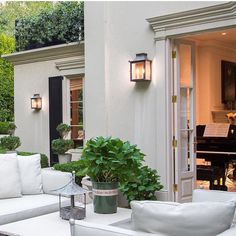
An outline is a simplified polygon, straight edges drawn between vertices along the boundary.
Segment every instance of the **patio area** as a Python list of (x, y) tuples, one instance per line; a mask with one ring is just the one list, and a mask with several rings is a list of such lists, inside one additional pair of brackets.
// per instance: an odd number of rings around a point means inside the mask
[(0, 1), (0, 236), (191, 236), (236, 236), (236, 230), (236, 16), (236, 2), (186, 1), (182, 2), (158, 1), (85, 2), (73, 1)]

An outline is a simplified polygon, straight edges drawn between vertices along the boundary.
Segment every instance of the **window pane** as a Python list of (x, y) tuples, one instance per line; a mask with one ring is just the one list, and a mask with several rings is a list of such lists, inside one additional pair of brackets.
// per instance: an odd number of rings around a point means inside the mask
[(77, 78), (79, 79), (71, 79), (70, 82), (70, 96), (71, 120), (71, 137), (74, 141), (75, 145), (75, 147), (79, 147), (83, 146), (84, 133), (83, 126), (83, 82), (82, 78)]

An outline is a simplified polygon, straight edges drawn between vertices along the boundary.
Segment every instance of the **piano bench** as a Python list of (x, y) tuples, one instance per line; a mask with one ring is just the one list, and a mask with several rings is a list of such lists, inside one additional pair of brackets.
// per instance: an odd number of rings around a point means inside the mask
[(214, 187), (214, 180), (217, 180), (218, 185), (220, 185), (220, 179), (222, 176), (221, 171), (218, 167), (214, 166), (198, 165), (197, 168), (197, 180), (202, 180), (209, 181), (210, 183), (210, 189), (213, 189)]

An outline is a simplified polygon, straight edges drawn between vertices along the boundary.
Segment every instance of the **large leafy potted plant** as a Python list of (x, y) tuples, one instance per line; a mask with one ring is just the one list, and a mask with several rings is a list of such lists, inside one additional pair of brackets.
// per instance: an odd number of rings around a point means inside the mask
[(69, 125), (62, 123), (58, 125), (56, 129), (59, 133), (60, 134), (60, 138), (58, 139), (52, 140), (52, 152), (58, 155), (58, 159), (60, 164), (65, 163), (71, 162), (72, 154), (66, 152), (70, 149), (73, 148), (74, 144), (73, 140), (69, 139), (66, 139), (66, 137), (71, 129), (71, 128)]
[(97, 213), (115, 213), (117, 210), (117, 204), (118, 184), (119, 182), (132, 181), (135, 177), (142, 163), (144, 156), (140, 151), (135, 145), (131, 145), (128, 141), (125, 142), (117, 138), (105, 137), (97, 137), (91, 139), (87, 141), (79, 162), (81, 166), (81, 171), (78, 172), (82, 175), (88, 175), (91, 179), (93, 188), (94, 198), (93, 202), (94, 204), (94, 211)]

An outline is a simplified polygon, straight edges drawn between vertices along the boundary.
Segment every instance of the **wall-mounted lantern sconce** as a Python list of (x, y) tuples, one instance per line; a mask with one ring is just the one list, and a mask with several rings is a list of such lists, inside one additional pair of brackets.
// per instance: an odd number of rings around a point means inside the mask
[(34, 94), (34, 95), (31, 99), (31, 108), (36, 110), (40, 110), (42, 107), (42, 99), (39, 94)]
[(138, 53), (140, 54), (136, 54), (136, 58), (132, 61), (128, 61), (130, 62), (130, 80), (135, 82), (142, 81), (151, 81), (152, 62), (151, 60), (148, 60), (147, 55), (146, 53)]

